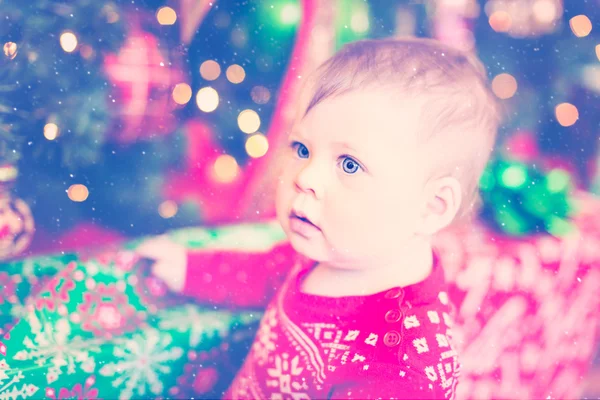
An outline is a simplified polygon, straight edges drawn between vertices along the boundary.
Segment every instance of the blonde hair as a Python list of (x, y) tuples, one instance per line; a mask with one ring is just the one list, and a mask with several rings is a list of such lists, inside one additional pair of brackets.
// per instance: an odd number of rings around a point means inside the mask
[(500, 111), (496, 98), (490, 90), (485, 68), (475, 55), (460, 51), (435, 40), (420, 38), (403, 38), (399, 39), (363, 40), (348, 44), (319, 67), (312, 76), (312, 96), (305, 110), (304, 115), (325, 99), (352, 91), (372, 87), (387, 88), (402, 96), (421, 101), (422, 105), (421, 126), (418, 133), (419, 142), (429, 150), (449, 152), (445, 160), (436, 160), (429, 173), (431, 178), (446, 176), (453, 176), (461, 183), (463, 200), (456, 219), (470, 218), (480, 205), (479, 190), (479, 180), (486, 166), (493, 148), (500, 120)]

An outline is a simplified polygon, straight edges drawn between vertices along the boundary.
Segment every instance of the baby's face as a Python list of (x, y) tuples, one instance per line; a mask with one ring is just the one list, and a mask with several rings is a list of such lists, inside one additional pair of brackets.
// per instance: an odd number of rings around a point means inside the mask
[[(416, 102), (400, 102), (384, 92), (371, 89), (328, 99), (313, 108), (291, 131), (277, 194), (277, 210), (278, 218), (295, 249), (311, 259), (341, 268), (367, 268), (371, 265), (393, 259), (400, 244), (411, 237), (422, 209), (423, 167), (425, 163), (416, 142), (419, 112)], [(312, 223), (305, 222), (297, 216), (308, 218)]]

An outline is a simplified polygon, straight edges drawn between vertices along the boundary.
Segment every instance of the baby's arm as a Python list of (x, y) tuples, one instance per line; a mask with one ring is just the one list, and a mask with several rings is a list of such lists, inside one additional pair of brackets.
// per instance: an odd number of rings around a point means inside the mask
[(183, 289), (183, 293), (201, 301), (244, 307), (266, 306), (285, 279), (293, 264), (295, 252), (288, 241), (276, 244), (272, 249), (256, 252), (234, 250), (204, 251), (191, 251), (187, 253), (187, 271)]
[(136, 250), (140, 255), (156, 260), (152, 269), (154, 274), (163, 280), (171, 290), (193, 298), (197, 301), (223, 305), (245, 307), (262, 307), (266, 306), (287, 275), (294, 262), (296, 254), (288, 241), (277, 242), (271, 248), (257, 251), (228, 249), (209, 249), (189, 250), (165, 237), (158, 237), (143, 244)]

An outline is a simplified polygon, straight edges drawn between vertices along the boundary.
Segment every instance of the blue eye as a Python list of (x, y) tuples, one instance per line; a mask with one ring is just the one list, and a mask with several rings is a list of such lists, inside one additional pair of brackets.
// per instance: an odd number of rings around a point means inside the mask
[(342, 163), (342, 168), (345, 173), (349, 174), (353, 174), (355, 173), (361, 168), (359, 164), (354, 160), (353, 159), (346, 156), (343, 160)]
[(292, 144), (292, 148), (295, 148), (296, 150), (297, 155), (301, 158), (308, 158), (309, 154), (307, 147), (302, 144), (298, 142), (293, 142)]

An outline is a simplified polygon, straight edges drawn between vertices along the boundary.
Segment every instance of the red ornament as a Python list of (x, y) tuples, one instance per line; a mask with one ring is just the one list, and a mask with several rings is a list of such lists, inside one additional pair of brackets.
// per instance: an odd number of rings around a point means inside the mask
[(34, 232), (34, 220), (29, 206), (21, 199), (12, 197), (9, 194), (0, 192), (0, 260), (8, 259), (18, 255), (24, 251), (30, 245)]
[(0, 260), (11, 258), (23, 252), (30, 245), (34, 231), (34, 220), (29, 206), (22, 200), (11, 196), (10, 190), (18, 174), (18, 170), (15, 166), (8, 164), (0, 165)]
[(171, 97), (173, 88), (176, 84), (184, 81), (184, 75), (181, 70), (174, 66), (175, 62), (169, 56), (168, 52), (161, 49), (157, 38), (135, 24), (118, 55), (112, 54), (105, 56), (105, 71), (116, 89), (109, 100), (111, 106), (116, 117), (115, 126), (112, 130), (116, 141), (123, 143), (129, 143), (141, 139), (147, 139), (156, 134), (166, 134), (171, 132), (175, 129), (176, 121), (172, 111), (177, 107)]

